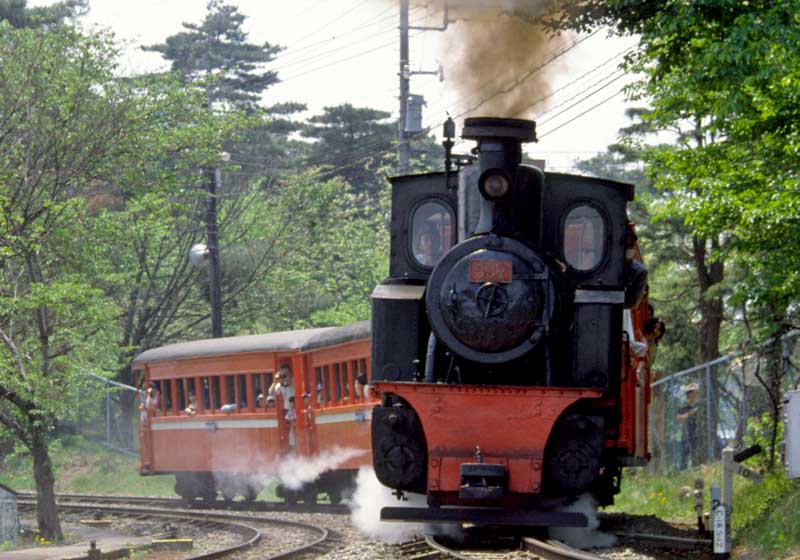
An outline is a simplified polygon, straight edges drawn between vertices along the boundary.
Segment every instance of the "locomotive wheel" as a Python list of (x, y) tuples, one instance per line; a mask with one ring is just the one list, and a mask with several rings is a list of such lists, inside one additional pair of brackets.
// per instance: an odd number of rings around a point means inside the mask
[(244, 499), (248, 503), (252, 503), (257, 499), (259, 492), (257, 489), (250, 486), (248, 486), (245, 491)]
[(312, 485), (302, 490), (303, 500), (304, 504), (308, 506), (313, 506), (317, 504), (317, 499), (318, 495), (316, 487)]
[(226, 490), (224, 490), (223, 493), (223, 497), (226, 502), (233, 502), (236, 497), (236, 494)]
[(337, 505), (341, 503), (343, 498), (341, 490), (335, 489), (337, 490), (331, 490), (327, 492), (327, 494), (330, 504)]
[(216, 485), (213, 476), (209, 473), (176, 473), (176, 482), (174, 488), (176, 493), (188, 504), (199, 498), (208, 503), (213, 503), (216, 498)]
[(602, 448), (602, 431), (603, 423), (601, 417), (578, 414), (570, 414), (559, 419), (554, 427), (549, 439), (545, 455), (545, 485), (556, 492), (571, 495), (588, 491), (596, 481), (600, 470), (600, 460)]

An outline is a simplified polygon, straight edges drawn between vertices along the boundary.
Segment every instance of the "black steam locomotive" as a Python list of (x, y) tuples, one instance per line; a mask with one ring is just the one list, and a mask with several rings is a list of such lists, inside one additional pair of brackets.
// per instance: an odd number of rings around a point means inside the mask
[(601, 503), (610, 503), (618, 490), (620, 467), (646, 459), (646, 415), (640, 413), (649, 395), (636, 378), (649, 373), (646, 357), (633, 357), (630, 350), (647, 318), (646, 271), (639, 259), (634, 230), (627, 219), (626, 205), (633, 197), (633, 186), (613, 181), (544, 171), (522, 162), (522, 143), (535, 140), (535, 122), (515, 119), (467, 118), (462, 137), (477, 141), (477, 158), (450, 154), (452, 132), (447, 139), (447, 172), (393, 177), (390, 277), (374, 289), (372, 325), (372, 382), (381, 399), (372, 416), (373, 465), (380, 482), (398, 491), (427, 494), (428, 508), (383, 508), (383, 519), (579, 525), (586, 521), (579, 515), (552, 512), (560, 498), (591, 491)]

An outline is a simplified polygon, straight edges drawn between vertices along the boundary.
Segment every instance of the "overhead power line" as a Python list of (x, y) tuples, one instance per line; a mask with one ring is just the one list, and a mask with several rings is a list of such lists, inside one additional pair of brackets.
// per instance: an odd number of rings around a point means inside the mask
[(581, 113), (572, 118), (556, 127), (540, 135), (539, 134), (539, 139), (543, 138), (564, 127), (603, 105), (623, 92), (625, 88), (620, 88), (617, 92), (607, 97), (598, 103), (587, 109)]
[[(543, 114), (540, 117), (551, 113), (560, 107), (580, 96), (591, 89), (591, 91), (570, 105), (554, 114), (546, 118), (537, 120), (537, 124), (541, 125), (551, 121), (555, 118), (574, 108), (601, 91), (625, 76), (624, 71), (618, 71), (606, 76), (595, 82), (588, 87), (572, 96)], [(604, 81), (607, 82), (596, 87)]]

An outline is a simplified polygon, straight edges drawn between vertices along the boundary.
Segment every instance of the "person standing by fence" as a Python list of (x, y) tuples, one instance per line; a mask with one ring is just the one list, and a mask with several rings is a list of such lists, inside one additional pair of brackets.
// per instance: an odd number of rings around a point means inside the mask
[(698, 390), (699, 388), (697, 384), (693, 383), (686, 387), (686, 403), (678, 409), (676, 418), (682, 427), (681, 432), (681, 447), (680, 470), (685, 470), (688, 466), (689, 457), (694, 468), (700, 464), (700, 457), (698, 441), (698, 423), (697, 416), (698, 408), (697, 404), (699, 399)]

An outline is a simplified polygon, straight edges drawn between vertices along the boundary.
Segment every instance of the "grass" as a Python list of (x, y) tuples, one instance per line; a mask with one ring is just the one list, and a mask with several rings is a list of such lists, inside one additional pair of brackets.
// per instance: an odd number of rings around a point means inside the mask
[[(54, 443), (51, 447), (51, 454), (56, 476), (56, 491), (62, 493), (85, 493), (174, 497), (174, 476), (158, 476), (142, 477), (138, 471), (139, 463), (138, 458), (114, 452), (97, 443), (75, 436), (65, 436)], [(28, 455), (14, 455), (5, 459), (0, 465), (0, 482), (18, 491), (31, 491), (35, 489), (31, 460)]]
[[(54, 466), (56, 478), (56, 493), (76, 493), (165, 497), (176, 497), (174, 490), (175, 477), (171, 475), (140, 476), (139, 471), (139, 458), (112, 451), (98, 443), (76, 436), (64, 436), (51, 445), (51, 456)], [(0, 457), (0, 483), (18, 491), (35, 491), (31, 459), (28, 455), (16, 454), (4, 459)], [(260, 499), (276, 500), (274, 483), (267, 486), (259, 495)]]
[[(775, 472), (766, 474), (760, 485), (740, 477), (734, 479), (734, 509), (732, 521), (734, 544), (740, 554), (746, 554), (748, 558), (796, 558), (800, 552), (800, 481), (788, 481), (779, 468)], [(694, 498), (691, 493), (696, 479), (703, 478), (705, 486), (705, 511), (708, 511), (711, 485), (721, 485), (722, 475), (721, 463), (717, 463), (688, 471), (663, 473), (654, 473), (641, 469), (627, 468), (623, 475), (622, 490), (611, 507), (606, 511), (619, 511), (639, 515), (654, 515), (660, 518), (691, 524), (695, 524)]]

